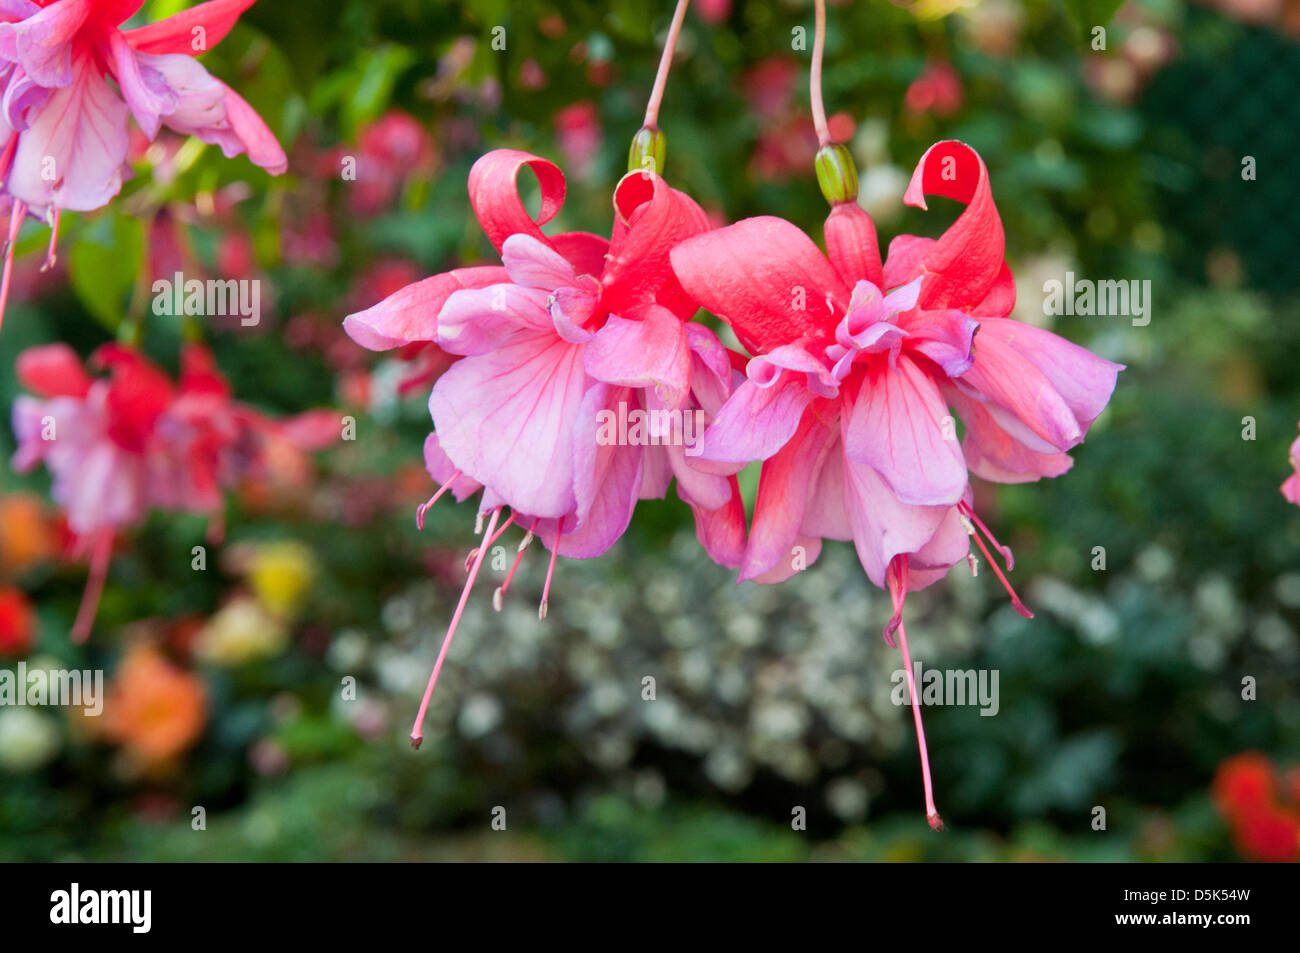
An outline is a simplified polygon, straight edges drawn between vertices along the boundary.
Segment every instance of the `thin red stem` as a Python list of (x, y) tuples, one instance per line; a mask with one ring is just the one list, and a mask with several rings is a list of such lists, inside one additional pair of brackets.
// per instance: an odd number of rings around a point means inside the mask
[(826, 13), (825, 0), (814, 0), (815, 16), (815, 30), (810, 72), (810, 100), (814, 126), (820, 145), (824, 146), (832, 143), (826, 116), (822, 91), (822, 74), (826, 29)]
[(677, 42), (690, 0), (678, 0), (674, 14), (665, 43), (651, 95), (647, 104), (644, 121), (644, 128), (657, 129), (658, 115)]

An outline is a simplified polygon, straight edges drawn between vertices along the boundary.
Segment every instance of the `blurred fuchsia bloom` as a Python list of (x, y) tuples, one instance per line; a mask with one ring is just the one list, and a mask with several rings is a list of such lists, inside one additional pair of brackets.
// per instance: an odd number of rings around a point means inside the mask
[(598, 112), (594, 103), (587, 101), (571, 105), (559, 111), (554, 118), (557, 135), (557, 146), (574, 176), (580, 179), (588, 178), (592, 173), (595, 159), (600, 149), (602, 135)]
[(951, 116), (959, 110), (964, 100), (964, 89), (959, 75), (949, 63), (935, 62), (927, 65), (922, 72), (910, 85), (905, 93), (904, 104), (908, 111), (919, 114), (931, 113), (941, 118)]
[(730, 16), (732, 5), (732, 0), (697, 0), (695, 7), (696, 13), (700, 20), (711, 25), (715, 25), (725, 22)]
[(18, 445), (12, 464), (21, 473), (43, 463), (52, 475), (52, 497), (64, 510), (79, 551), (91, 555), (91, 576), (73, 634), (79, 642), (89, 634), (116, 532), (138, 524), (151, 508), (202, 514), (219, 525), (223, 490), (257, 469), (266, 441), (286, 440), (306, 449), (318, 449), (338, 437), (338, 416), (319, 410), (277, 422), (235, 401), (205, 346), (186, 344), (176, 384), (141, 354), (120, 344), (104, 345), (91, 356), (89, 368), (107, 370), (108, 377), (92, 377), (68, 345), (55, 344), (26, 350), (18, 356), (16, 371), (20, 383), (37, 397), (18, 396), (13, 405), (13, 425)]
[[(753, 460), (765, 461), (739, 578), (778, 582), (817, 557), (822, 539), (852, 539), (864, 569), (875, 584), (891, 591), (895, 613), (884, 633), (889, 643), (900, 626), (906, 592), (931, 585), (968, 554), (973, 535), (1021, 613), (1028, 615), (977, 533), (982, 531), (1012, 566), (1010, 550), (997, 544), (972, 509), (969, 474), (1000, 482), (1021, 482), (1062, 474), (1072, 463), (1065, 451), (1077, 445), (1109, 399), (1120, 367), (1046, 331), (1006, 318), (1014, 303), (1014, 281), (1003, 258), (1004, 236), (982, 159), (965, 144), (949, 140), (932, 146), (918, 164), (904, 201), (925, 209), (925, 194), (944, 195), (968, 206), (938, 241), (906, 235), (895, 237), (882, 267), (874, 224), (853, 200), (834, 205), (824, 227), (829, 259), (796, 227), (778, 218), (758, 217), (683, 241), (671, 254), (675, 272), (689, 295), (729, 323), (752, 354), (744, 381), (716, 414), (705, 436), (702, 458), (719, 463), (718, 473), (734, 472)], [(965, 442), (959, 444), (950, 405), (966, 424)], [(940, 825), (931, 798), (928, 808), (932, 825)]]
[(1300, 505), (1300, 436), (1291, 445), (1289, 454), (1291, 466), (1295, 472), (1285, 480), (1280, 489), (1285, 498), (1291, 503)]
[[(416, 341), (433, 341), (460, 359), (437, 380), (429, 401), (435, 430), (425, 443), (426, 465), (434, 479), (462, 499), (483, 488), (480, 516), (491, 515), (411, 736), (418, 745), (427, 702), (484, 553), (510, 522), (517, 522), (553, 552), (539, 612), (543, 617), (556, 555), (587, 559), (605, 552), (625, 532), (638, 499), (663, 497), (675, 476), (679, 495), (693, 507), (701, 541), (715, 560), (737, 566), (743, 539), (743, 512), (735, 479), (699, 472), (688, 461), (685, 427), (717, 409), (731, 392), (730, 355), (707, 327), (686, 323), (696, 309), (671, 273), (669, 251), (678, 240), (708, 228), (700, 206), (652, 173), (626, 174), (615, 190), (613, 240), (586, 233), (544, 234), (539, 227), (560, 212), (566, 187), (560, 168), (541, 158), (513, 150), (497, 150), (480, 158), (469, 175), (469, 193), (478, 221), (503, 258), (503, 267), (463, 268), (427, 279), (344, 321), (355, 341), (377, 351)], [(626, 440), (601, 431), (601, 422), (637, 411), (653, 413), (646, 440)], [(541, 185), (542, 203), (537, 222), (528, 215), (518, 195), (516, 177), (527, 166)], [(493, 597), (498, 608), (515, 570)], [(498, 518), (506, 505), (513, 512), (498, 531)]]
[(366, 216), (380, 213), (392, 202), (406, 181), (413, 177), (428, 176), (435, 168), (435, 153), (432, 138), (416, 119), (403, 112), (391, 111), (363, 129), (359, 136), (356, 177), (349, 190), (350, 204), (356, 214)]
[(25, 213), (49, 220), (53, 230), (48, 258), (53, 261), (60, 210), (88, 211), (102, 207), (120, 191), (128, 145), (127, 115), (132, 114), (147, 137), (153, 140), (162, 125), (220, 147), (227, 157), (242, 153), (274, 175), (286, 170), (285, 154), (264, 122), (239, 95), (211, 75), (193, 58), (223, 39), (252, 0), (211, 0), (151, 25), (124, 31), (117, 28), (139, 10), (143, 0), (6, 0), (0, 4), (0, 86), (4, 89), (0, 121), (0, 172), (11, 207), (0, 307), (2, 321), (16, 235)]

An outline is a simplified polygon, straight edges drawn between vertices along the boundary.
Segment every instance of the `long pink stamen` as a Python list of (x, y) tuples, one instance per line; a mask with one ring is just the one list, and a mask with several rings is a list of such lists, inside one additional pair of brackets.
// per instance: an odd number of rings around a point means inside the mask
[[(486, 547), (482, 547), (471, 569), (436, 660), (416, 717), (410, 737), (412, 746), (418, 750), (423, 740), (422, 726), (441, 669), (486, 553)], [(501, 509), (499, 507), (493, 510), (487, 529), (489, 535), (494, 531)]]
[[(926, 742), (912, 662), (904, 624), (900, 621), (897, 629), (905, 670), (921, 761), (928, 824), (937, 832), (945, 829), (934, 802), (933, 787)], [(904, 568), (900, 574), (891, 574), (889, 579), (891, 596), (896, 613), (900, 613), (905, 595), (906, 556), (901, 563)], [(900, 582), (899, 575), (905, 577)]]
[(534, 537), (534, 531), (540, 522), (540, 518), (534, 520), (533, 524), (519, 545), (515, 559), (503, 583), (493, 592), (493, 609), (498, 612), (502, 611), (504, 597), (521, 563), (528, 548)]
[(557, 558), (560, 541), (560, 535), (557, 521), (557, 534), (551, 552), (549, 564), (538, 614), (541, 621), (546, 619), (548, 611), (548, 598)]
[(658, 114), (665, 90), (667, 80), (678, 39), (690, 0), (678, 0), (678, 1), (665, 43), (651, 95), (648, 101), (643, 124), (645, 128), (656, 129)]
[(3, 253), (4, 258), (2, 279), (0, 277), (0, 327), (2, 327), (9, 295), (16, 239), (26, 210), (26, 204), (15, 199), (11, 209), (10, 221), (6, 240), (4, 244)]
[(57, 261), (56, 251), (58, 239), (61, 210), (57, 207), (53, 207), (51, 221), (51, 235), (45, 262), (41, 266), (41, 272), (45, 272), (53, 268)]
[(96, 536), (91, 554), (87, 583), (71, 633), (72, 642), (82, 645), (87, 639), (91, 631), (105, 583), (111, 558), (114, 534), (112, 529), (102, 529)]
[(994, 560), (980, 535), (971, 526), (969, 533), (984, 554), (994, 572), (1003, 586), (1010, 596), (1013, 608), (1023, 617), (1030, 620), (1035, 616), (1022, 602), (1000, 568), (996, 560)]
[(826, 13), (825, 0), (815, 0), (815, 29), (810, 71), (810, 101), (814, 126), (820, 145), (825, 146), (832, 142), (826, 117), (822, 93), (822, 68), (826, 31)]
[(908, 563), (906, 556), (900, 555), (895, 557), (891, 563), (890, 570), (894, 574), (892, 578), (897, 578), (901, 595), (894, 600), (894, 613), (882, 631), (882, 635), (888, 646), (892, 648), (897, 647), (894, 637), (895, 632), (901, 624), (904, 604), (906, 600)]
[(426, 515), (429, 510), (445, 492), (447, 492), (462, 474), (462, 470), (456, 470), (452, 475), (429, 500), (417, 507), (416, 518), (417, 528), (422, 531), (425, 527), (425, 521)]
[[(515, 515), (513, 512), (491, 538), (481, 545), (484, 548), (491, 548), (496, 542), (509, 528), (515, 522)], [(467, 555), (465, 562), (465, 567), (467, 572), (471, 563), (479, 551), (479, 547), (475, 547)]]
[(998, 541), (991, 531), (968, 504), (963, 501), (958, 504), (959, 511), (970, 519), (1003, 556), (1006, 564), (1006, 570), (1009, 572), (1014, 570), (1014, 555), (1010, 547), (1002, 544)]

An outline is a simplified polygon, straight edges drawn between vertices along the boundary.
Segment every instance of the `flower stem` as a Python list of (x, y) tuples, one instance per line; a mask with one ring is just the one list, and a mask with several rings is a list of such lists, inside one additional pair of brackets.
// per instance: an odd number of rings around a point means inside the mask
[(649, 129), (657, 129), (658, 115), (676, 45), (690, 0), (678, 0), (674, 14), (665, 43), (652, 92), (647, 105), (643, 127)]
[(823, 101), (821, 77), (826, 33), (826, 13), (825, 0), (814, 0), (815, 16), (814, 39), (810, 72), (810, 99), (814, 126), (821, 147), (832, 143), (827, 121)]

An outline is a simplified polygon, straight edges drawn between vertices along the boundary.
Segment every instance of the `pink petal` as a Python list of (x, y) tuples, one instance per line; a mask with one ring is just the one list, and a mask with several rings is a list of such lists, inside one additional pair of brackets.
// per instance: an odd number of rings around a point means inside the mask
[(989, 412), (986, 405), (967, 397), (954, 388), (946, 393), (967, 428), (962, 450), (970, 473), (991, 482), (1008, 483), (1032, 482), (1044, 477), (1056, 477), (1069, 470), (1073, 462), (1066, 453), (1041, 453), (1027, 447), (1002, 428)]
[(606, 382), (628, 386), (654, 388), (662, 393), (665, 401), (676, 404), (685, 397), (690, 381), (691, 357), (682, 323), (672, 312), (656, 304), (639, 310), (640, 320), (629, 320), (613, 314), (590, 341), (585, 352), (586, 369), (591, 376)]
[(609, 311), (627, 316), (636, 308), (659, 300), (682, 320), (691, 317), (697, 308), (682, 289), (673, 273), (669, 257), (671, 249), (683, 239), (707, 231), (708, 223), (705, 213), (689, 196), (671, 188), (658, 175), (638, 171), (627, 173), (618, 183), (613, 196), (616, 221), (607, 261), (602, 277), (602, 300)]
[[(511, 149), (496, 149), (482, 156), (474, 164), (469, 174), (468, 185), (470, 200), (481, 227), (495, 248), (500, 252), (506, 239), (515, 234), (526, 234), (544, 243), (548, 243), (539, 226), (547, 223), (557, 214), (563, 204), (566, 190), (564, 175), (555, 164), (531, 154)], [(529, 168), (536, 176), (541, 189), (541, 205), (537, 220), (532, 219), (525, 208), (518, 191), (518, 175), (523, 168)]]
[(974, 349), (975, 359), (972, 368), (955, 382), (965, 393), (990, 403), (988, 409), (998, 424), (1031, 449), (1047, 453), (1066, 451), (1082, 440), (1083, 432), (1074, 413), (1046, 375), (1017, 349), (1009, 345), (997, 334), (984, 334), (983, 326)]
[(973, 345), (975, 333), (979, 326), (978, 322), (961, 312), (952, 310), (932, 311), (917, 310), (899, 318), (899, 323), (907, 332), (907, 348), (925, 355), (939, 365), (948, 377), (958, 377), (966, 373), (973, 364)]
[(868, 213), (853, 201), (835, 205), (826, 219), (824, 233), (828, 257), (845, 285), (851, 287), (862, 279), (880, 287), (884, 280), (876, 229)]
[(44, 87), (66, 87), (74, 82), (73, 40), (95, 7), (93, 0), (62, 0), (47, 5), (36, 14), (16, 22), (0, 24), (0, 56), (18, 63), (33, 81)]
[(739, 386), (719, 411), (706, 431), (700, 456), (704, 459), (727, 463), (745, 464), (770, 458), (789, 442), (798, 428), (806, 408), (814, 396), (799, 377), (789, 376), (766, 389), (748, 380)]
[[(231, 30), (244, 10), (251, 6), (254, 0), (209, 0), (154, 23), (123, 32), (131, 46), (143, 53), (197, 55), (216, 46)], [(203, 28), (196, 36), (195, 27)]]
[(845, 437), (845, 453), (855, 461), (869, 465), (885, 480), (902, 503), (918, 505), (952, 504), (959, 500), (967, 482), (966, 467), (952, 418), (936, 384), (906, 353), (898, 358), (896, 370), (883, 359), (872, 360), (866, 367), (860, 389), (852, 405)]
[(447, 299), (438, 315), (438, 345), (449, 353), (461, 355), (477, 355), (492, 351), (517, 334), (554, 336), (553, 320), (548, 307), (550, 296), (546, 290), (507, 283), (453, 292)]
[(582, 347), (559, 340), (552, 332), (520, 333), (494, 351), (459, 361), (440, 377), (431, 393), (430, 408), (441, 447), (456, 467), (497, 493), (511, 507), (542, 518), (565, 516), (577, 506), (574, 490), (574, 430), (589, 380), (582, 367)]
[(776, 217), (764, 216), (745, 220), (683, 241), (671, 251), (672, 266), (686, 291), (695, 301), (731, 325), (746, 348), (756, 355), (803, 338), (830, 339), (837, 319), (847, 307), (850, 290), (815, 244), (795, 226)]
[(578, 275), (599, 276), (603, 270), (610, 243), (606, 238), (586, 232), (571, 232), (551, 236), (549, 240), (551, 245), (570, 262)]
[[(20, 138), (8, 184), (10, 195), (40, 210), (52, 206), (68, 210), (89, 211), (103, 206), (120, 191), (127, 146), (127, 108), (97, 69), (89, 50), (74, 59), (71, 83), (53, 92), (44, 108), (34, 117), (30, 127)], [(52, 163), (53, 180), (43, 174), (51, 170), (47, 163)]]
[(522, 286), (550, 290), (574, 285), (577, 277), (573, 265), (558, 251), (528, 234), (515, 234), (505, 239), (501, 249), (502, 261), (511, 281)]
[(179, 98), (167, 83), (159, 71), (140, 62), (135, 51), (118, 30), (109, 30), (107, 36), (113, 75), (137, 122), (150, 140), (156, 137), (163, 114), (173, 112), (178, 106)]
[(481, 266), (455, 270), (418, 281), (401, 289), (369, 309), (349, 315), (343, 322), (344, 329), (355, 342), (371, 350), (386, 350), (416, 341), (436, 341), (438, 333), (437, 321), (439, 312), (450, 295), (459, 290), (479, 288), (509, 280), (505, 269), (497, 266)]
[[(456, 473), (457, 469), (442, 450), (436, 433), (430, 433), (426, 438), (423, 449), (426, 470), (434, 481), (441, 486), (446, 484)], [(482, 489), (482, 485), (468, 476), (462, 473), (449, 491), (458, 502), (462, 502)]]
[(18, 355), (15, 369), (18, 380), (24, 388), (39, 396), (49, 398), (63, 396), (82, 398), (89, 392), (92, 380), (85, 370), (81, 359), (71, 347), (62, 343), (27, 348)]
[(743, 558), (746, 543), (744, 507), (737, 480), (734, 476), (729, 478), (730, 493), (727, 501), (723, 506), (713, 509), (706, 509), (697, 505), (691, 505), (696, 527), (697, 538), (713, 561), (728, 568), (738, 568)]
[(836, 430), (813, 414), (807, 414), (793, 438), (763, 465), (745, 556), (739, 575), (740, 582), (762, 576), (784, 561), (791, 562), (791, 548), (799, 535), (811, 489), (826, 457)]
[(591, 558), (606, 552), (627, 530), (643, 481), (642, 460), (644, 447), (599, 443), (597, 437), (599, 412), (603, 409), (616, 409), (620, 402), (627, 404), (631, 399), (631, 390), (600, 383), (591, 387), (583, 398), (575, 420), (573, 442), (574, 454), (574, 487), (576, 503), (576, 526), (566, 528), (560, 547), (560, 554), (572, 558)]
[(927, 544), (952, 510), (952, 506), (914, 506), (901, 503), (880, 476), (871, 467), (845, 459), (845, 502), (856, 550), (864, 570), (875, 585), (885, 589), (885, 571), (895, 555), (915, 553)]
[(905, 204), (926, 209), (925, 195), (940, 195), (966, 204), (967, 208), (928, 251), (920, 265), (928, 276), (920, 301), (921, 308), (932, 309), (974, 307), (986, 298), (1003, 268), (1004, 233), (992, 195), (986, 167), (976, 151), (959, 141), (949, 140), (932, 145), (920, 160), (904, 197)]
[(1044, 374), (1069, 407), (1084, 433), (1107, 405), (1123, 366), (1106, 360), (1079, 346), (1046, 330), (1009, 319), (985, 319), (981, 321), (981, 344), (987, 338), (996, 338), (1021, 354)]

